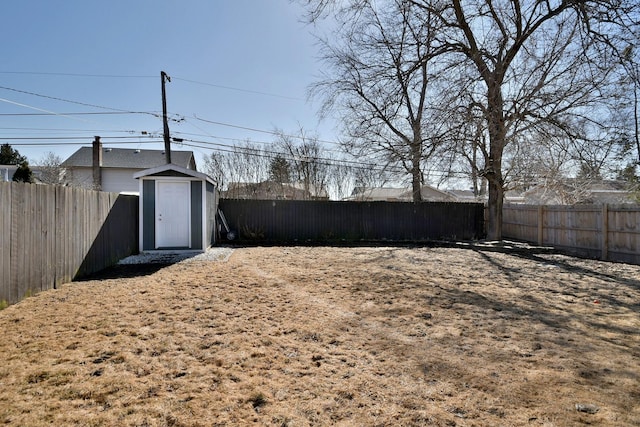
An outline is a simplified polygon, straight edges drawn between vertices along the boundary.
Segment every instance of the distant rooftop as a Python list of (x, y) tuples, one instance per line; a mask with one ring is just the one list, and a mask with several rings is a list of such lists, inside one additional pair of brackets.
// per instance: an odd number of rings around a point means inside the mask
[[(166, 164), (166, 156), (164, 150), (151, 150), (123, 148), (102, 148), (102, 167), (109, 168), (146, 169), (152, 168)], [(93, 158), (92, 147), (81, 147), (67, 159), (63, 162), (61, 166), (66, 167), (92, 167)], [(195, 159), (192, 151), (175, 151), (171, 150), (171, 163), (189, 169), (196, 170)]]

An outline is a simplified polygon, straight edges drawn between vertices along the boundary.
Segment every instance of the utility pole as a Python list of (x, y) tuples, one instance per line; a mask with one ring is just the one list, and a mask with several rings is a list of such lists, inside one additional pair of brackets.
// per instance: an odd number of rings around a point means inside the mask
[(163, 71), (161, 71), (161, 80), (162, 96), (163, 118), (163, 134), (164, 138), (165, 152), (167, 164), (171, 164), (171, 154), (170, 139), (168, 122), (167, 115), (166, 96), (165, 85), (165, 81), (171, 81), (169, 76)]

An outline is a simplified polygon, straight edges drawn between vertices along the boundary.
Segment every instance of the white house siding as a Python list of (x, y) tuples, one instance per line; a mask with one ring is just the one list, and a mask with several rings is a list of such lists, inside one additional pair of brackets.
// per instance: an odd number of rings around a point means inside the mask
[(93, 187), (93, 173), (91, 168), (74, 168), (66, 171), (66, 179), (68, 184), (75, 187), (79, 187), (83, 188), (92, 189)]
[[(102, 168), (101, 173), (102, 185), (101, 190), (107, 192), (123, 192), (139, 194), (138, 181), (132, 177), (134, 173), (139, 171), (139, 169), (130, 169)], [(72, 186), (90, 189), (94, 188), (93, 185), (93, 172), (92, 168), (74, 168), (67, 170), (66, 176), (68, 184)]]
[(102, 168), (102, 191), (113, 192), (118, 192), (139, 193), (139, 181), (133, 178), (133, 174), (140, 171), (137, 169), (118, 169)]

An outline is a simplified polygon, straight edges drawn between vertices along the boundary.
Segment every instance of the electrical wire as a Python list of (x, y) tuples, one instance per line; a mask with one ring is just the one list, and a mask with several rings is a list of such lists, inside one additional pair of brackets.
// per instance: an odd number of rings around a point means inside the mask
[(281, 136), (290, 138), (301, 139), (312, 139), (315, 141), (327, 144), (339, 145), (341, 146), (342, 144), (338, 142), (319, 139), (316, 139), (312, 137), (307, 137), (299, 135), (291, 135), (285, 134), (275, 131), (271, 131), (238, 125), (204, 119), (194, 115), (195, 119), (203, 122), (221, 126), (235, 128), (260, 133), (268, 134), (276, 136)]
[[(57, 76), (70, 77), (110, 78), (131, 79), (155, 79), (159, 76), (143, 75), (128, 75), (106, 74), (65, 73), (57, 72), (42, 72), (20, 71), (0, 71), (0, 74), (29, 75)], [(170, 77), (174, 80), (211, 87), (240, 92), (297, 101), (305, 101), (305, 99), (297, 97), (261, 91), (230, 86), (205, 82), (179, 77), (173, 75)]]
[[(63, 102), (95, 108), (103, 109), (113, 113), (128, 114), (147, 114), (155, 117), (159, 117), (159, 113), (142, 111), (134, 111), (115, 108), (66, 99), (8, 87), (0, 85), (0, 89), (11, 91)], [(200, 118), (194, 115), (195, 119), (206, 123), (233, 128), (272, 135), (298, 139), (303, 139), (306, 137), (299, 135), (292, 135), (283, 133), (227, 123)], [(56, 113), (49, 111), (40, 109), (35, 107), (27, 106), (28, 107), (51, 114), (63, 116), (71, 116), (71, 113)], [(342, 145), (338, 142), (318, 139), (313, 139), (322, 143), (336, 145)], [(34, 113), (29, 114), (23, 113), (18, 114), (12, 113), (0, 113), (0, 116), (26, 115), (38, 115)], [(173, 120), (177, 122), (185, 121), (186, 117), (175, 115), (179, 118)], [(72, 115), (87, 114), (92, 113), (77, 113)], [(13, 102), (0, 98), (0, 100), (15, 103)], [(14, 103), (25, 107), (26, 105)], [(200, 82), (190, 81), (195, 83)], [(185, 79), (181, 80), (189, 81)]]
[(56, 116), (63, 117), (73, 120), (85, 122), (89, 122), (88, 121), (70, 116), (67, 116), (63, 114), (43, 109), (26, 104), (21, 103), (5, 99), (6, 98), (0, 98), (0, 101), (27, 108), (39, 111), (46, 113), (46, 115), (52, 115)]
[[(43, 113), (0, 113), (0, 116), (25, 116), (56, 115), (70, 118), (74, 115), (109, 114), (145, 114), (160, 117), (158, 112), (132, 111), (65, 99), (4, 86), (0, 86), (1, 89), (30, 95), (58, 101), (71, 103), (88, 107), (110, 110), (106, 112), (57, 113), (0, 98), (0, 100), (40, 111)], [(184, 145), (224, 152), (236, 153), (240, 150), (247, 150), (245, 154), (271, 158), (282, 156), (283, 152), (261, 150), (262, 154), (247, 151), (251, 149), (212, 142), (189, 139), (183, 139), (179, 142), (187, 141)], [(398, 166), (384, 166), (358, 161), (316, 157), (309, 159), (327, 165), (341, 165), (363, 169), (371, 169), (406, 174), (406, 170)], [(261, 129), (205, 119), (194, 115), (194, 119), (205, 123), (282, 137), (303, 140), (308, 138), (302, 135), (291, 135), (280, 132)], [(16, 140), (27, 141), (50, 140), (55, 139), (59, 141), (66, 140), (88, 140), (84, 137), (50, 137), (46, 138), (24, 137), (0, 137), (0, 140)], [(175, 77), (176, 79), (192, 83), (265, 95), (296, 99), (279, 95), (211, 84)], [(63, 73), (31, 73), (38, 74), (64, 75), (78, 77), (101, 77), (120, 78), (125, 77), (149, 78), (153, 76), (132, 76), (98, 75)], [(63, 145), (79, 145), (83, 143), (61, 142), (53, 144), (36, 143), (15, 145), (34, 145), (48, 146)], [(312, 140), (325, 144), (341, 146), (342, 143), (308, 137)], [(204, 130), (189, 122), (185, 117), (175, 114), (176, 118), (171, 120), (178, 122), (186, 121), (191, 125), (205, 132)], [(216, 137), (208, 134), (207, 137), (237, 141), (241, 141), (233, 138)], [(134, 144), (147, 143), (159, 143), (164, 141), (135, 141)], [(449, 174), (459, 174), (467, 176), (464, 172), (457, 172), (445, 171)], [(129, 137), (111, 137), (107, 136), (102, 139), (131, 138)], [(22, 72), (0, 72), (5, 74), (10, 73), (20, 74)], [(135, 131), (113, 131), (133, 133)], [(262, 142), (266, 144), (274, 144), (275, 142)], [(211, 148), (215, 145), (219, 148)], [(290, 160), (300, 160), (291, 158)]]
[(252, 94), (256, 94), (266, 96), (292, 100), (297, 101), (306, 101), (300, 98), (277, 94), (259, 91), (234, 87), (215, 84), (202, 82), (197, 81), (178, 77), (172, 76), (172, 79), (186, 82), (196, 84), (218, 88)]
[[(161, 117), (161, 113), (149, 112), (68, 112), (62, 113), (49, 112), (45, 113), (0, 113), (0, 116), (36, 116), (59, 115), (69, 116), (84, 115), (112, 115), (135, 114), (150, 114), (156, 117)], [(35, 108), (34, 106), (29, 108)]]
[[(73, 136), (69, 137), (65, 136), (66, 137), (0, 137), (0, 140), (87, 140), (87, 137), (83, 136)], [(104, 139), (131, 139), (131, 136), (101, 136), (101, 140)], [(146, 137), (148, 135), (141, 135)], [(149, 136), (152, 137), (158, 137), (156, 136)]]
[(0, 89), (6, 90), (38, 97), (64, 102), (95, 108), (118, 112), (133, 114), (152, 114), (148, 112), (131, 111), (122, 109), (102, 106), (94, 104), (70, 100), (67, 99), (40, 94), (33, 92), (17, 89), (4, 86), (0, 86)]
[(27, 131), (50, 132), (54, 131), (67, 132), (103, 132), (128, 133), (133, 134), (138, 133), (138, 131), (130, 130), (121, 130), (99, 129), (83, 129), (61, 128), (33, 128), (11, 127), (0, 127), (0, 130), (18, 130)]
[[(58, 142), (54, 143), (36, 142), (34, 143), (22, 142), (15, 144), (11, 144), (12, 146), (21, 147), (44, 147), (71, 146), (80, 146), (87, 144), (84, 142)], [(158, 139), (159, 140), (141, 141), (137, 141), (133, 140), (127, 141), (114, 141), (103, 145), (121, 145), (144, 144), (162, 144), (164, 140)]]
[[(312, 162), (328, 166), (344, 166), (366, 170), (376, 169), (377, 170), (398, 173), (407, 173), (404, 169), (394, 166), (382, 166), (360, 161), (354, 161), (343, 159), (336, 159), (314, 156), (307, 159), (301, 158), (295, 158), (288, 153), (284, 153), (275, 151), (263, 150), (257, 151), (247, 147), (231, 147), (227, 145), (211, 142), (186, 139), (182, 139), (181, 143), (186, 146), (190, 146), (198, 148), (207, 148), (216, 151), (248, 155), (272, 159), (278, 157), (283, 157), (287, 160), (292, 161)], [(213, 148), (210, 146), (222, 147), (224, 148)]]
[(20, 71), (0, 71), (0, 74), (32, 75), (64, 76), (77, 77), (88, 77), (111, 78), (157, 78), (157, 76), (135, 75), (119, 75), (97, 74), (70, 73), (48, 72), (42, 72)]
[[(303, 158), (297, 158), (289, 153), (284, 153), (280, 151), (267, 150), (263, 148), (258, 150), (248, 147), (194, 139), (173, 137), (173, 142), (186, 146), (207, 149), (213, 151), (248, 155), (272, 159), (278, 157), (283, 157), (290, 161), (314, 162), (328, 166), (342, 166), (359, 169), (368, 170), (374, 169), (380, 171), (402, 174), (407, 172), (404, 168), (397, 166), (384, 166), (370, 162), (317, 156), (311, 156), (307, 159)], [(56, 137), (0, 137), (0, 141), (20, 141), (11, 144), (17, 146), (46, 146), (69, 145), (84, 145), (93, 138), (86, 136), (58, 136)], [(101, 140), (107, 144), (157, 144), (165, 142), (156, 134), (141, 134), (136, 137), (148, 138), (148, 140), (132, 140), (130, 136), (101, 136)], [(433, 170), (437, 172), (463, 176), (469, 175), (464, 172)], [(55, 140), (57, 142), (51, 143), (39, 142)], [(63, 141), (84, 141), (82, 142), (61, 142)]]
[[(196, 148), (207, 149), (218, 152), (233, 153), (237, 153), (237, 151), (232, 149), (218, 148), (212, 148), (208, 146), (204, 145), (200, 145), (196, 143), (183, 143), (184, 147), (185, 146)], [(247, 152), (246, 155), (265, 158), (272, 159), (276, 157), (276, 155), (272, 155), (262, 154), (254, 152)], [(370, 170), (372, 169), (381, 171), (385, 171), (385, 169), (381, 167), (376, 167), (354, 166), (350, 167), (357, 169)], [(335, 166), (338, 161), (334, 161), (330, 162), (323, 161), (321, 162), (317, 162), (318, 164), (330, 166)], [(295, 159), (284, 156), (286, 160), (294, 161)], [(311, 161), (316, 161), (316, 158), (308, 160)]]

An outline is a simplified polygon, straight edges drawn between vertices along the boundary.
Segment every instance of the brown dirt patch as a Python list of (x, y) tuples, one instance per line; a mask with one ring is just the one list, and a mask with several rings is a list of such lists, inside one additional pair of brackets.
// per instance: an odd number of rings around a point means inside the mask
[(237, 249), (227, 262), (191, 262), (138, 270), (123, 266), (124, 278), (114, 269), (99, 280), (77, 282), (35, 296), (0, 312), (0, 423), (19, 426), (60, 425), (97, 426), (230, 426), (251, 424), (285, 426), (329, 425), (356, 426), (570, 426), (584, 424), (611, 426), (640, 425), (640, 267), (584, 260), (527, 249), (505, 251), (501, 248), (476, 246), (467, 248), (364, 248), (282, 247)]

